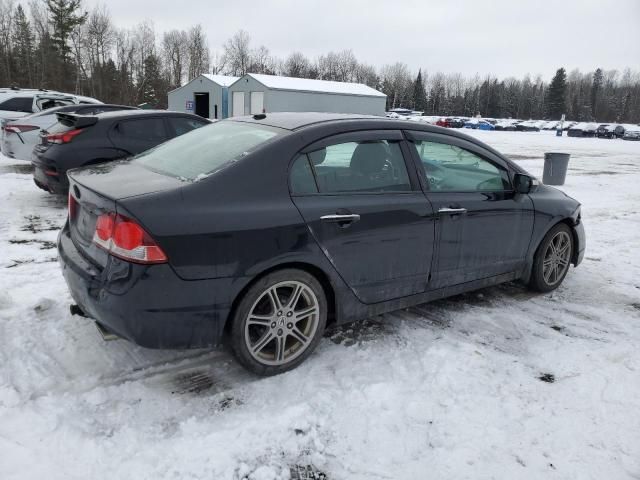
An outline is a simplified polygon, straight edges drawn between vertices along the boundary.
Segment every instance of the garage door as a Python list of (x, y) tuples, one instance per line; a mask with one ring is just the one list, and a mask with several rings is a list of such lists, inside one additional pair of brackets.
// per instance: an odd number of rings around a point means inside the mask
[(233, 92), (232, 101), (233, 106), (232, 109), (232, 116), (241, 116), (245, 114), (244, 99), (244, 92)]
[(264, 105), (264, 92), (251, 92), (251, 114), (253, 115), (263, 113)]

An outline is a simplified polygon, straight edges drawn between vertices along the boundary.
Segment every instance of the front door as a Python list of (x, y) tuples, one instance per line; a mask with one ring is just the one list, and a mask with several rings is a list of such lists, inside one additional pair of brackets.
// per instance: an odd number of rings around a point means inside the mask
[(195, 105), (195, 114), (204, 118), (209, 118), (210, 111), (209, 110), (210, 106), (209, 101), (209, 95), (208, 91), (203, 93), (194, 93)]
[(291, 191), (293, 200), (323, 251), (338, 273), (361, 301), (368, 304), (420, 293), (426, 291), (431, 266), (434, 236), (434, 220), (432, 208), (419, 187), (415, 170), (407, 167), (406, 158), (411, 162), (409, 149), (400, 132), (382, 131), (338, 135), (308, 148), (296, 159), (291, 171)]
[(427, 195), (438, 218), (436, 233), (436, 253), (434, 257), (432, 288), (442, 287), (516, 271), (524, 266), (533, 228), (534, 214), (532, 202), (528, 195), (516, 194), (511, 185), (509, 166), (496, 155), (475, 144), (458, 138), (436, 134), (411, 132), (413, 148), (423, 172)]

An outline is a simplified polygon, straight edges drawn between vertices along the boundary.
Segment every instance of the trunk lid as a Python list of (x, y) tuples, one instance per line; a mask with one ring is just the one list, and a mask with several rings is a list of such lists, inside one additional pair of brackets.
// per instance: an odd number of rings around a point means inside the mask
[(138, 196), (181, 187), (185, 184), (178, 179), (156, 173), (128, 161), (118, 161), (68, 171), (69, 185), (69, 225), (71, 238), (77, 248), (98, 266), (105, 267), (109, 254), (92, 242), (98, 217), (103, 214), (112, 212), (118, 214), (117, 207), (118, 201), (134, 196)]

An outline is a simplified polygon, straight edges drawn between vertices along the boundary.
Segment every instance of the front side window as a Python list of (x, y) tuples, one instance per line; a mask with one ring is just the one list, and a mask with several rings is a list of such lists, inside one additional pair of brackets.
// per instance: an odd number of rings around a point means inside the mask
[(153, 171), (172, 176), (189, 180), (193, 180), (213, 173), (226, 165), (247, 155), (269, 141), (280, 135), (284, 135), (284, 130), (263, 125), (226, 121), (222, 121), (205, 127), (196, 129), (184, 135), (175, 138), (157, 147), (138, 155), (133, 161)]
[(308, 157), (313, 167), (318, 188), (320, 193), (367, 192), (402, 191), (410, 191), (411, 187), (406, 167), (399, 142), (395, 141), (378, 140), (351, 142), (332, 145), (308, 153)]
[(415, 141), (414, 143), (422, 162), (427, 180), (432, 191), (458, 192), (477, 191), (501, 191), (511, 189), (507, 171), (497, 166), (474, 153), (454, 145), (427, 141)]
[(32, 113), (33, 111), (33, 97), (13, 97), (0, 103), (0, 110), (19, 112)]

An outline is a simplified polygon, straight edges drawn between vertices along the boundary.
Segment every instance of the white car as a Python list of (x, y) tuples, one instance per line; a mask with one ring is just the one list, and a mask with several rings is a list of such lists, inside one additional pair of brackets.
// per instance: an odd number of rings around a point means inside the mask
[(83, 115), (92, 115), (110, 111), (134, 109), (138, 108), (118, 105), (100, 104), (81, 104), (79, 105), (70, 105), (51, 108), (43, 111), (22, 117), (16, 120), (6, 122), (2, 128), (2, 135), (0, 143), (2, 152), (6, 157), (29, 161), (34, 147), (40, 140), (41, 133), (57, 123), (57, 113), (73, 113)]
[(6, 122), (12, 120), (55, 107), (60, 106), (86, 103), (91, 104), (100, 104), (101, 102), (93, 98), (57, 92), (53, 92), (42, 90), (2, 89), (0, 92), (0, 126)]

